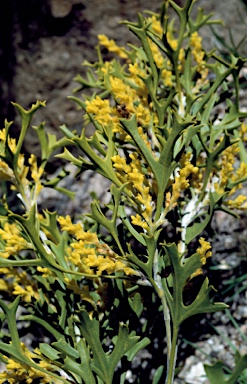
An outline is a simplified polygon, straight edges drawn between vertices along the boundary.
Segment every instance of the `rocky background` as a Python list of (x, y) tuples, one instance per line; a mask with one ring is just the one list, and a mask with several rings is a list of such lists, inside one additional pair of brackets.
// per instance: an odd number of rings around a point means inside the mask
[[(118, 24), (122, 20), (136, 21), (138, 12), (142, 12), (147, 9), (158, 13), (162, 3), (161, 0), (29, 0), (1, 0), (0, 7), (0, 123), (2, 127), (5, 116), (12, 121), (15, 116), (15, 110), (9, 101), (14, 101), (26, 108), (38, 99), (47, 101), (47, 107), (38, 114), (33, 124), (45, 121), (47, 129), (52, 132), (59, 132), (58, 126), (65, 123), (70, 129), (80, 128), (82, 123), (81, 114), (73, 103), (67, 99), (77, 85), (73, 80), (76, 75), (86, 73), (81, 63), (85, 60), (93, 62), (96, 58), (95, 46), (97, 45), (97, 34), (104, 33), (110, 38), (114, 38), (118, 44), (123, 45), (129, 42), (134, 42), (135, 38), (124, 25)], [(203, 7), (206, 13), (214, 12), (213, 19), (223, 19), (225, 23), (225, 31), (222, 27), (220, 31), (222, 36), (228, 36), (230, 30), (235, 42), (239, 42), (246, 32), (246, 6), (243, 0), (228, 0), (224, 1), (206, 0), (198, 0), (193, 8)], [(34, 134), (29, 134), (26, 151), (35, 151), (37, 141)], [(205, 44), (211, 47), (215, 47), (217, 42), (205, 27)], [(175, 0), (178, 4), (183, 5), (186, 0)]]

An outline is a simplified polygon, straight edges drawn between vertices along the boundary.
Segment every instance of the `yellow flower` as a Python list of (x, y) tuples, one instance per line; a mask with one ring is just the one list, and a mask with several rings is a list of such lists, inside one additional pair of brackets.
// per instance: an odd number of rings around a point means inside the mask
[(139, 99), (136, 91), (122, 80), (122, 79), (119, 78), (114, 76), (110, 76), (110, 80), (111, 90), (117, 103), (122, 104), (126, 106), (130, 113), (134, 112), (133, 102)]
[[(207, 264), (206, 263), (207, 258), (211, 257), (212, 256), (211, 247), (210, 243), (207, 241), (202, 237), (200, 237), (199, 241), (200, 245), (201, 246), (196, 249), (196, 252), (199, 254), (201, 263), (203, 265)], [(191, 279), (203, 273), (202, 268), (198, 268), (190, 277), (190, 279)]]
[(147, 108), (143, 106), (144, 105), (140, 103), (134, 111), (137, 117), (138, 121), (138, 123), (142, 125), (143, 126), (145, 126), (149, 124), (151, 120), (150, 110)]
[[(63, 231), (66, 231), (74, 237), (69, 246), (68, 251), (68, 260), (81, 272), (87, 274), (94, 274), (101, 275), (105, 271), (109, 274), (120, 270), (127, 274), (136, 274), (136, 272), (130, 268), (123, 261), (120, 265), (119, 257), (108, 245), (99, 241), (97, 234), (88, 231), (84, 231), (80, 223), (72, 224), (71, 218), (68, 216), (64, 217), (60, 216), (58, 220)], [(73, 289), (72, 284), (71, 287)]]
[(128, 70), (131, 75), (131, 80), (133, 80), (138, 87), (138, 94), (144, 103), (147, 103), (148, 94), (148, 90), (142, 78), (144, 78), (147, 76), (145, 72), (140, 68), (137, 62), (133, 63), (135, 64), (129, 64)]
[(202, 42), (202, 38), (198, 35), (198, 32), (194, 32), (191, 36), (190, 40), (190, 44), (192, 48), (192, 54), (194, 57), (195, 61), (199, 64), (201, 64), (205, 55), (205, 53), (202, 47), (201, 40)]
[(54, 272), (48, 268), (45, 268), (44, 266), (44, 268), (40, 266), (38, 266), (37, 269), (37, 271), (42, 273), (42, 277), (46, 278), (50, 276), (55, 276)]
[(37, 163), (37, 159), (35, 155), (33, 154), (31, 154), (29, 159), (28, 161), (31, 167), (30, 166), (31, 171), (31, 175), (36, 184), (37, 183), (38, 183), (42, 175), (43, 171), (43, 169), (42, 168), (38, 168)]
[(164, 82), (165, 86), (170, 87), (174, 86), (173, 85), (172, 78), (172, 72), (170, 71), (171, 70), (163, 69), (161, 73), (161, 76)]
[(243, 122), (240, 128), (240, 133), (239, 131), (241, 139), (245, 142), (247, 141), (247, 124), (246, 124)]
[(132, 215), (131, 217), (131, 221), (133, 225), (139, 226), (143, 228), (144, 230), (148, 230), (149, 228), (148, 224), (143, 220), (139, 214), (134, 215), (136, 216)]
[(241, 209), (247, 209), (247, 196), (241, 195), (240, 195), (233, 200), (227, 200), (225, 203), (226, 205), (232, 207), (230, 208)]
[(151, 185), (149, 185), (149, 181), (145, 176), (142, 169), (142, 164), (137, 155), (139, 154), (133, 153), (128, 156), (133, 160), (129, 163), (131, 164), (126, 164), (126, 159), (122, 158), (118, 155), (112, 157), (113, 165), (118, 171), (116, 174), (120, 181), (124, 183), (129, 182), (129, 189), (133, 194), (133, 196), (136, 200), (138, 210), (141, 210), (142, 217), (138, 214), (135, 216), (131, 216), (132, 222), (134, 225), (138, 225), (147, 230), (152, 223), (153, 204), (152, 199), (150, 192)]
[(45, 361), (41, 360), (41, 356), (40, 351), (36, 349), (34, 352), (30, 352), (25, 345), (21, 342), (21, 347), (26, 356), (30, 359), (35, 359), (35, 363), (38, 359), (39, 360), (37, 364), (41, 367), (47, 370), (47, 373), (42, 372), (35, 368), (29, 366), (29, 365), (15, 361), (9, 358), (6, 366), (6, 371), (0, 373), (0, 383), (7, 383), (14, 384), (22, 382), (25, 383), (30, 384), (37, 381), (42, 384), (62, 384), (62, 381), (58, 379), (52, 378), (48, 371), (53, 372), (55, 367), (54, 367), (49, 363)]
[(82, 227), (81, 223), (72, 224), (72, 221), (70, 216), (68, 214), (66, 217), (60, 216), (57, 219), (58, 223), (60, 224), (61, 228), (63, 231), (67, 231), (69, 234), (76, 235), (76, 233), (82, 229)]
[(111, 116), (112, 108), (111, 108), (109, 100), (107, 99), (102, 100), (99, 96), (96, 96), (95, 98), (90, 101), (86, 100), (86, 111), (87, 113), (91, 113), (95, 115), (95, 120), (99, 123), (103, 125), (107, 125), (111, 120)]
[(149, 43), (153, 56), (154, 60), (156, 64), (157, 68), (162, 68), (164, 65), (164, 59), (163, 55), (162, 55), (160, 50), (156, 44), (150, 39), (148, 39)]
[(202, 237), (199, 239), (200, 247), (195, 251), (200, 255), (200, 259), (203, 266), (204, 265), (206, 264), (206, 259), (212, 256), (211, 248), (212, 248), (209, 242), (207, 241)]
[(13, 171), (4, 161), (0, 159), (0, 180), (12, 180), (14, 177), (14, 173)]
[(218, 174), (219, 178), (219, 183), (215, 183), (214, 187), (215, 187), (216, 191), (220, 192), (223, 191), (225, 186), (227, 186), (228, 182), (231, 181), (236, 181), (236, 180), (241, 178), (242, 175), (246, 175), (247, 166), (243, 163), (241, 163), (239, 168), (234, 176), (234, 164), (236, 160), (236, 156), (239, 152), (239, 148), (237, 144), (233, 144), (224, 150), (222, 154), (221, 158), (218, 164), (220, 170)]
[(0, 281), (0, 291), (3, 291), (8, 292), (10, 288), (9, 283), (5, 280), (1, 278)]
[(4, 247), (3, 251), (0, 252), (0, 256), (6, 258), (10, 256), (16, 255), (22, 250), (27, 249), (31, 249), (33, 248), (32, 244), (27, 241), (21, 236), (21, 232), (17, 225), (14, 223), (11, 224), (7, 222), (4, 225), (3, 229), (0, 228), (0, 236), (4, 241)]
[(167, 34), (167, 40), (169, 44), (174, 51), (177, 49), (177, 44), (178, 44), (176, 39), (174, 39), (170, 31), (168, 31)]
[[(16, 143), (16, 139), (12, 138), (9, 135), (8, 138), (8, 146), (13, 154), (14, 153), (16, 152), (16, 147), (17, 147)], [(0, 141), (2, 141), (4, 145), (5, 144), (7, 137), (7, 132), (5, 128), (4, 127), (1, 131), (0, 129)], [(4, 155), (4, 152), (3, 153)]]
[(128, 58), (128, 56), (125, 52), (125, 49), (122, 47), (117, 46), (117, 45), (113, 39), (109, 40), (110, 39), (106, 36), (102, 34), (99, 34), (98, 37), (100, 46), (101, 45), (102, 45), (107, 48), (109, 52), (111, 52), (116, 53), (119, 57), (124, 59)]
[(182, 192), (190, 186), (189, 180), (187, 178), (192, 174), (196, 174), (198, 171), (198, 167), (196, 167), (192, 164), (190, 163), (189, 158), (191, 157), (191, 153), (189, 153), (182, 157), (182, 158), (180, 162), (182, 167), (179, 172), (179, 176), (175, 176), (175, 179), (172, 185), (172, 191), (171, 195), (169, 194), (166, 195), (166, 208), (169, 210), (173, 209), (177, 204), (177, 201), (180, 196)]
[(161, 38), (163, 33), (163, 29), (160, 22), (156, 17), (156, 16), (153, 15), (151, 18), (148, 18), (148, 21), (152, 21), (152, 25), (151, 23), (152, 28), (159, 36)]

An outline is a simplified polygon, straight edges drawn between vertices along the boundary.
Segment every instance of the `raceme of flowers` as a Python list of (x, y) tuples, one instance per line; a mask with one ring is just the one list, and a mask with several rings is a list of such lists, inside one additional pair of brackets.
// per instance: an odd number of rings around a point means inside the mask
[(99, 241), (97, 234), (86, 231), (83, 230), (81, 223), (72, 224), (70, 216), (63, 217), (59, 216), (58, 220), (62, 230), (68, 232), (72, 237), (72, 241), (67, 249), (68, 255), (68, 260), (72, 262), (76, 266), (78, 271), (87, 274), (95, 274), (100, 277), (104, 271), (110, 274), (120, 271), (124, 272), (127, 275), (134, 275), (139, 273), (131, 268), (106, 244)]

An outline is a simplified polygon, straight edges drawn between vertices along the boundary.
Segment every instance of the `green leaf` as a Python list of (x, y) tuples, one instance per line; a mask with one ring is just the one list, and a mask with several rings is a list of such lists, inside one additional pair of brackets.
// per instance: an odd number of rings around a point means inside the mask
[(81, 321), (78, 325), (83, 336), (90, 347), (93, 355), (92, 362), (91, 366), (93, 371), (107, 384), (111, 384), (116, 367), (122, 357), (132, 348), (138, 343), (139, 337), (130, 335), (127, 326), (123, 324), (120, 324), (119, 331), (116, 339), (115, 346), (111, 354), (104, 352), (100, 338), (99, 326), (99, 322), (96, 318), (91, 319), (86, 311), (84, 310), (77, 313)]
[(246, 369), (247, 365), (247, 354), (242, 356), (237, 352), (236, 351), (235, 357), (235, 361), (236, 365), (230, 375), (225, 375), (224, 372), (224, 364), (222, 361), (218, 361), (214, 364), (213, 365), (209, 365), (205, 364), (204, 367), (208, 378), (210, 382), (210, 384), (235, 384), (237, 381), (242, 372)]
[(152, 383), (153, 384), (159, 384), (161, 376), (162, 376), (164, 370), (164, 366), (162, 365), (160, 366), (159, 366), (157, 370), (155, 372), (154, 377)]
[(223, 368), (224, 366), (223, 362), (219, 361), (212, 365), (206, 365), (205, 363), (204, 367), (208, 380), (209, 378), (210, 384), (226, 384), (225, 376), (223, 372)]
[(63, 368), (71, 373), (75, 377), (76, 381), (76, 383), (81, 384), (82, 382), (82, 369), (81, 365), (76, 362), (71, 358), (67, 356), (66, 356), (64, 360)]
[(125, 354), (127, 357), (128, 361), (130, 361), (131, 362), (138, 352), (143, 349), (152, 342), (150, 340), (148, 337), (144, 337), (143, 339), (139, 341)]
[(191, 275), (197, 271), (201, 266), (200, 255), (196, 253), (184, 260), (178, 251), (177, 247), (174, 243), (170, 245), (164, 245), (165, 250), (170, 262), (172, 273), (173, 285), (172, 294), (169, 290), (166, 279), (162, 279), (164, 290), (170, 293), (166, 294), (174, 324), (177, 327), (186, 319), (196, 314), (201, 313), (213, 312), (227, 308), (227, 306), (223, 303), (212, 303), (209, 294), (212, 291), (213, 287), (208, 285), (208, 278), (205, 279), (194, 301), (189, 305), (185, 305), (183, 301), (183, 291), (187, 281), (190, 279)]
[(143, 311), (143, 307), (142, 298), (139, 292), (136, 292), (134, 296), (132, 300), (132, 298), (128, 298), (129, 304), (131, 308), (136, 314), (138, 319)]
[(91, 359), (89, 351), (89, 348), (88, 348), (84, 339), (80, 339), (77, 344), (77, 349), (79, 353), (81, 362), (82, 369), (82, 373), (81, 376), (85, 382), (85, 384), (95, 384), (95, 380), (91, 369)]
[[(26, 354), (22, 348), (21, 343), (18, 332), (16, 322), (16, 313), (17, 309), (20, 299), (19, 295), (12, 304), (7, 305), (2, 301), (0, 301), (0, 305), (2, 308), (5, 314), (11, 338), (12, 344), (5, 344), (4, 342), (0, 342), (0, 352), (6, 355), (6, 354), (11, 358), (16, 361), (20, 363), (36, 369), (46, 374), (48, 373), (48, 371), (27, 357)], [(65, 383), (69, 382), (51, 371), (49, 371), (49, 376), (56, 378)]]
[(54, 361), (54, 360), (58, 360), (60, 357), (61, 353), (59, 352), (48, 344), (42, 343), (41, 344), (40, 342), (39, 347), (40, 352), (51, 360)]
[(79, 352), (64, 340), (60, 339), (62, 340), (57, 341), (52, 343), (52, 347), (53, 346), (59, 351), (65, 354), (65, 356), (68, 356), (75, 359), (79, 358)]

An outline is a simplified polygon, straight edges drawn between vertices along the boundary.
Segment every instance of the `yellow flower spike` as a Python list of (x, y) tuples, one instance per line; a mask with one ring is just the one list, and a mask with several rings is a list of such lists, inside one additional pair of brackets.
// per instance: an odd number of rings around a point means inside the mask
[(138, 94), (139, 96), (145, 104), (147, 102), (148, 94), (148, 90), (144, 82), (141, 78), (145, 78), (147, 76), (145, 72), (141, 70), (137, 62), (133, 63), (135, 64), (129, 64), (128, 68), (129, 72), (131, 75), (131, 80), (133, 80), (139, 88), (138, 90)]
[(163, 33), (163, 29), (160, 22), (156, 17), (156, 16), (153, 15), (151, 18), (148, 18), (148, 21), (152, 21), (152, 22), (151, 26), (154, 32), (158, 34), (161, 39)]
[(196, 251), (200, 256), (200, 258), (202, 265), (205, 265), (206, 263), (206, 259), (212, 256), (211, 247), (212, 249), (211, 244), (202, 237), (201, 236), (199, 240), (200, 246), (201, 247), (198, 247)]
[(14, 282), (14, 289), (12, 292), (12, 294), (16, 295), (20, 295), (24, 301), (28, 303), (31, 302), (32, 298), (38, 299), (39, 297), (39, 295), (37, 291), (35, 291), (31, 285), (25, 285), (25, 288), (22, 287), (18, 284)]
[(111, 159), (113, 163), (113, 167), (117, 169), (119, 171), (124, 171), (125, 173), (129, 173), (131, 171), (131, 167), (130, 166), (126, 164), (126, 160), (125, 158), (121, 158), (120, 155), (115, 155), (117, 156), (113, 156)]
[(31, 359), (35, 359), (36, 364), (37, 364), (41, 367), (46, 369), (47, 373), (42, 372), (34, 368), (22, 363), (17, 362), (9, 358), (6, 366), (6, 371), (0, 373), (0, 383), (4, 383), (7, 382), (11, 384), (19, 383), (21, 382), (25, 383), (30, 384), (37, 381), (42, 384), (47, 384), (52, 382), (54, 384), (62, 384), (62, 381), (54, 378), (50, 376), (49, 371), (52, 372), (54, 371), (54, 367), (49, 363), (45, 361), (41, 360), (41, 354), (39, 350), (35, 348), (34, 352), (29, 351), (27, 347), (21, 342), (21, 347), (26, 356)]
[(242, 178), (246, 177), (247, 173), (247, 164), (243, 162), (241, 162), (239, 167), (236, 171), (236, 176), (235, 174), (232, 178), (233, 181), (240, 180)]
[(127, 84), (121, 79), (117, 77), (111, 76), (110, 77), (111, 92), (113, 93), (114, 97), (119, 104), (122, 104), (126, 106), (130, 113), (134, 112), (133, 102), (138, 100), (138, 96), (136, 91)]
[(132, 215), (131, 217), (131, 221), (133, 225), (139, 226), (143, 228), (144, 230), (148, 231), (149, 229), (149, 227), (146, 221), (143, 220), (139, 214), (136, 214), (136, 216)]
[(10, 257), (11, 256), (16, 255), (22, 250), (32, 249), (33, 248), (32, 244), (25, 240), (21, 235), (21, 233), (19, 229), (15, 223), (10, 224), (9, 222), (5, 223), (3, 229), (0, 228), (0, 236), (5, 242), (4, 246), (4, 250), (0, 252), (0, 256), (6, 258)]
[(0, 291), (10, 292), (10, 285), (11, 287), (10, 283), (5, 280), (1, 278), (0, 281)]
[(202, 43), (201, 45), (202, 40), (203, 39), (199, 36), (197, 31), (196, 31), (192, 33), (190, 40), (191, 47), (196, 50), (199, 51), (202, 49)]
[(247, 208), (247, 196), (241, 195), (240, 195), (233, 200), (227, 200), (225, 203), (226, 205), (231, 207), (232, 208), (246, 210)]
[(174, 182), (172, 184), (172, 193), (168, 192), (166, 195), (166, 200), (165, 207), (166, 205), (166, 210), (170, 211), (171, 210), (177, 205), (177, 202), (182, 192), (190, 186), (189, 180), (187, 179), (191, 174), (195, 174), (198, 172), (199, 168), (190, 163), (189, 159), (192, 155), (189, 153), (187, 154), (181, 158), (180, 162), (182, 167), (179, 172), (179, 176), (175, 176)]
[(142, 105), (143, 104), (139, 104), (135, 110), (135, 113), (137, 117), (138, 122), (143, 126), (148, 125), (150, 123), (151, 119), (150, 110)]
[(236, 160), (236, 156), (239, 152), (239, 149), (238, 144), (234, 144), (224, 150), (222, 154), (221, 159), (218, 164), (220, 168), (219, 174), (219, 183), (215, 185), (216, 190), (220, 191), (221, 190), (228, 184), (229, 180), (234, 181), (235, 181), (246, 175), (247, 167), (246, 163), (241, 163), (240, 166), (234, 176), (234, 164)]
[(92, 243), (93, 244), (98, 241), (98, 238), (96, 233), (88, 232), (84, 231), (83, 228), (82, 224), (80, 222), (73, 224), (70, 216), (68, 214), (66, 217), (60, 216), (57, 219), (58, 223), (60, 224), (62, 232), (63, 231), (67, 231), (67, 232), (78, 240), (84, 240), (82, 241), (86, 243), (84, 244), (88, 244)]
[(204, 58), (205, 54), (204, 50), (203, 50), (201, 42), (202, 42), (202, 38), (198, 35), (198, 32), (194, 32), (191, 36), (190, 40), (190, 44), (192, 48), (192, 51), (191, 51), (197, 64), (201, 64)]
[(157, 45), (150, 39), (148, 39), (149, 43), (152, 53), (154, 60), (156, 64), (157, 68), (161, 69), (164, 65), (165, 60), (161, 53), (161, 52)]
[(14, 173), (12, 169), (2, 160), (0, 158), (0, 180), (3, 180), (7, 181), (14, 180)]
[(37, 271), (42, 273), (42, 277), (46, 278), (51, 276), (55, 276), (54, 272), (52, 271), (48, 268), (43, 267), (39, 266), (37, 267)]
[(124, 48), (118, 46), (112, 38), (111, 41), (108, 37), (102, 34), (99, 34), (98, 36), (99, 44), (102, 45), (107, 48), (108, 51), (111, 52), (116, 53), (119, 57), (124, 59), (128, 58), (128, 56), (125, 52)]
[(240, 134), (241, 139), (245, 142), (247, 141), (247, 124), (246, 124), (243, 122), (241, 126), (239, 134)]
[(137, 168), (136, 167), (133, 171), (128, 174), (129, 178), (129, 182), (130, 181), (132, 182), (134, 187), (137, 191), (141, 191), (143, 187), (144, 177), (144, 175), (140, 173), (139, 172)]
[[(15, 154), (17, 146), (16, 141), (16, 139), (14, 138), (10, 138), (12, 137), (8, 136), (8, 146), (13, 154), (14, 152)], [(1, 141), (5, 144), (7, 137), (7, 132), (5, 128), (4, 127), (1, 131), (0, 129), (0, 141)], [(4, 155), (4, 150), (3, 153)]]
[(111, 115), (112, 111), (112, 108), (111, 108), (109, 100), (107, 99), (102, 100), (99, 96), (97, 96), (89, 102), (88, 100), (84, 103), (86, 103), (86, 112), (94, 114), (95, 121), (102, 125), (106, 125), (113, 120), (112, 119)]
[(174, 86), (173, 85), (172, 76), (172, 72), (170, 70), (164, 69), (163, 69), (161, 73), (161, 76), (164, 82), (165, 86), (170, 87)]
[(30, 165), (32, 179), (36, 182), (34, 183), (39, 183), (41, 177), (43, 173), (43, 169), (42, 168), (38, 168), (37, 163), (37, 159), (35, 155), (33, 154), (32, 153), (28, 161)]
[(169, 44), (174, 51), (177, 49), (177, 44), (178, 44), (177, 40), (173, 38), (171, 33), (169, 30), (167, 33), (167, 40)]

